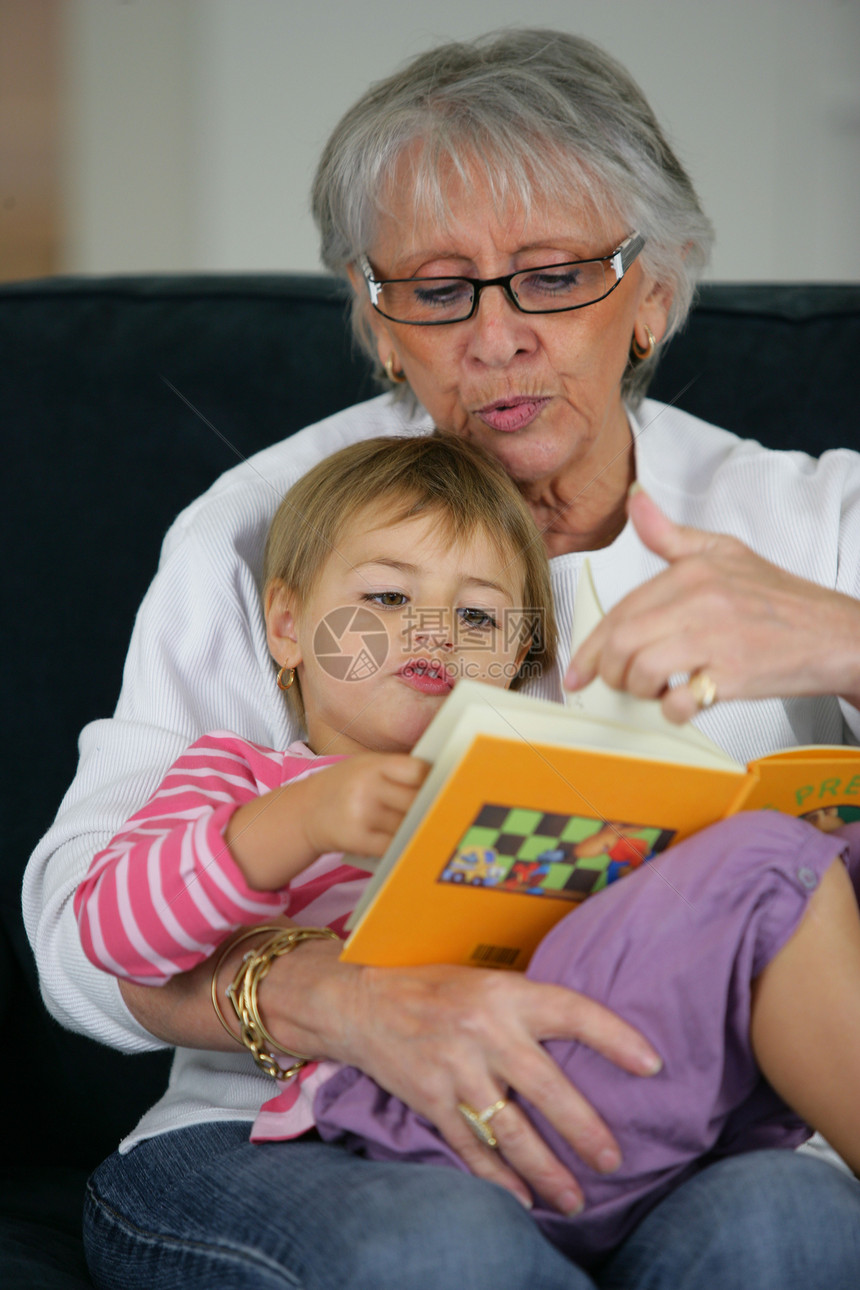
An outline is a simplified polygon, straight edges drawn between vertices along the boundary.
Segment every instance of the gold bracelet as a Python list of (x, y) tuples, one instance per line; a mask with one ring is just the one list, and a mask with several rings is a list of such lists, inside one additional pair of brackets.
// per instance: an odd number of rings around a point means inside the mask
[(268, 932), (276, 934), (284, 930), (282, 926), (270, 925), (259, 925), (246, 930), (242, 935), (232, 938), (218, 959), (212, 974), (210, 991), (212, 1004), (216, 1014), (222, 1026), (229, 1036), (240, 1046), (244, 1046), (243, 1042), (235, 1033), (227, 1022), (219, 1002), (217, 994), (217, 983), (222, 968), (226, 960), (237, 946), (252, 937)]
[[(332, 929), (300, 926), (285, 927), (263, 926), (253, 928), (231, 942), (220, 958), (213, 973), (211, 992), (213, 1005), (221, 1023), (230, 1035), (249, 1050), (256, 1064), (269, 1076), (280, 1081), (285, 1081), (295, 1074), (312, 1059), (285, 1048), (270, 1035), (259, 1014), (258, 989), (275, 959), (291, 952), (303, 941), (313, 939), (340, 939)], [(217, 980), (221, 966), (236, 945), (263, 932), (275, 933), (263, 945), (246, 953), (226, 992), (239, 1023), (241, 1039), (237, 1039), (225, 1019), (217, 998)], [(287, 1070), (281, 1067), (272, 1051), (266, 1051), (265, 1045), (293, 1059), (293, 1063)]]

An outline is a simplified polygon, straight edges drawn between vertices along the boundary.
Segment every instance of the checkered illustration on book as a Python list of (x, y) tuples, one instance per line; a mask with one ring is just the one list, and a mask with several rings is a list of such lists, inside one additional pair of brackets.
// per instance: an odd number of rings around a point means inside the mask
[[(616, 693), (598, 680), (563, 706), (470, 681), (458, 682), (413, 751), (432, 767), (385, 855), (379, 863), (350, 858), (374, 873), (349, 923), (350, 934), (341, 955), (345, 960), (373, 964), (467, 963), (523, 970), (545, 933), (578, 903), (637, 870), (668, 846), (739, 810), (772, 809), (803, 817), (825, 831), (860, 815), (860, 749), (845, 746), (793, 748), (773, 753), (743, 767), (691, 725), (677, 727), (665, 721), (659, 704)], [(587, 566), (578, 586), (574, 649), (601, 614)]]
[(618, 821), (598, 821), (590, 817), (539, 811), (488, 803), (480, 809), (440, 874), (440, 881), (474, 885), (541, 896), (550, 893), (577, 903), (637, 867), (671, 842), (672, 830)]

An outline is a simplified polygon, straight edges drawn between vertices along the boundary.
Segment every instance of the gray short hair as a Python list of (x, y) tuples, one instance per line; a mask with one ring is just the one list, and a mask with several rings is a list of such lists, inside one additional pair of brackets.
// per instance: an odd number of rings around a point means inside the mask
[[(588, 39), (540, 28), (493, 32), (472, 42), (445, 44), (420, 55), (393, 76), (372, 86), (338, 123), (324, 150), (313, 184), (313, 214), (320, 230), (322, 262), (337, 274), (373, 245), (377, 217), (385, 208), (391, 179), (404, 149), (420, 141), (412, 172), (416, 204), (445, 218), (444, 173), (451, 165), (461, 176), (483, 166), (488, 189), (499, 206), (513, 199), (527, 212), (533, 202), (575, 200), (600, 215), (621, 218), (627, 231), (639, 230), (647, 240), (641, 259), (644, 272), (673, 289), (673, 299), (666, 339), (684, 323), (709, 254), (714, 232), (686, 172), (672, 150), (642, 92), (623, 67)], [(633, 405), (643, 396), (655, 364), (630, 365), (621, 388)], [(375, 352), (361, 327), (362, 306), (353, 311), (358, 335), (370, 352)]]

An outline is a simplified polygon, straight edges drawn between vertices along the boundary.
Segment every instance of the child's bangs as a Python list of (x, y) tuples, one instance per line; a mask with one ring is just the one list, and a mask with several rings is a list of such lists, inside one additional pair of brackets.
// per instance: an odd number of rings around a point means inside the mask
[[(364, 516), (373, 515), (380, 528), (405, 522), (417, 518), (428, 518), (438, 522), (438, 531), (451, 546), (461, 544), (479, 537), (495, 548), (505, 565), (515, 562), (524, 567), (525, 557), (516, 540), (503, 525), (497, 509), (486, 504), (474, 506), (452, 503), (451, 499), (422, 493), (402, 494), (385, 499), (377, 499), (366, 508)], [(352, 520), (359, 518), (354, 514)]]

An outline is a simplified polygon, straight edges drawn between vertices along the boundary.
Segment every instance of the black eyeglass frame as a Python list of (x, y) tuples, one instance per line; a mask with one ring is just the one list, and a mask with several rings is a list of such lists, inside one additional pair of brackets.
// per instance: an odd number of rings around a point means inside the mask
[[(382, 316), (401, 325), (430, 326), (450, 325), (471, 319), (477, 311), (482, 289), (492, 286), (500, 286), (515, 309), (527, 315), (535, 315), (568, 312), (587, 307), (607, 298), (619, 285), (627, 271), (638, 257), (647, 242), (645, 236), (634, 231), (612, 252), (607, 256), (556, 264), (535, 266), (493, 279), (481, 279), (458, 275), (440, 275), (433, 277), (377, 280), (366, 253), (358, 256), (358, 263), (366, 282), (372, 306)], [(591, 263), (609, 264), (617, 278), (609, 289), (595, 299), (580, 304), (544, 309), (526, 309), (519, 303), (512, 286), (512, 281), (521, 275), (568, 268), (578, 265)], [(450, 319), (407, 320), (388, 315), (379, 305), (379, 298), (384, 285), (396, 283), (425, 283), (434, 282), (467, 282), (473, 290), (472, 304), (469, 312), (461, 317)]]

